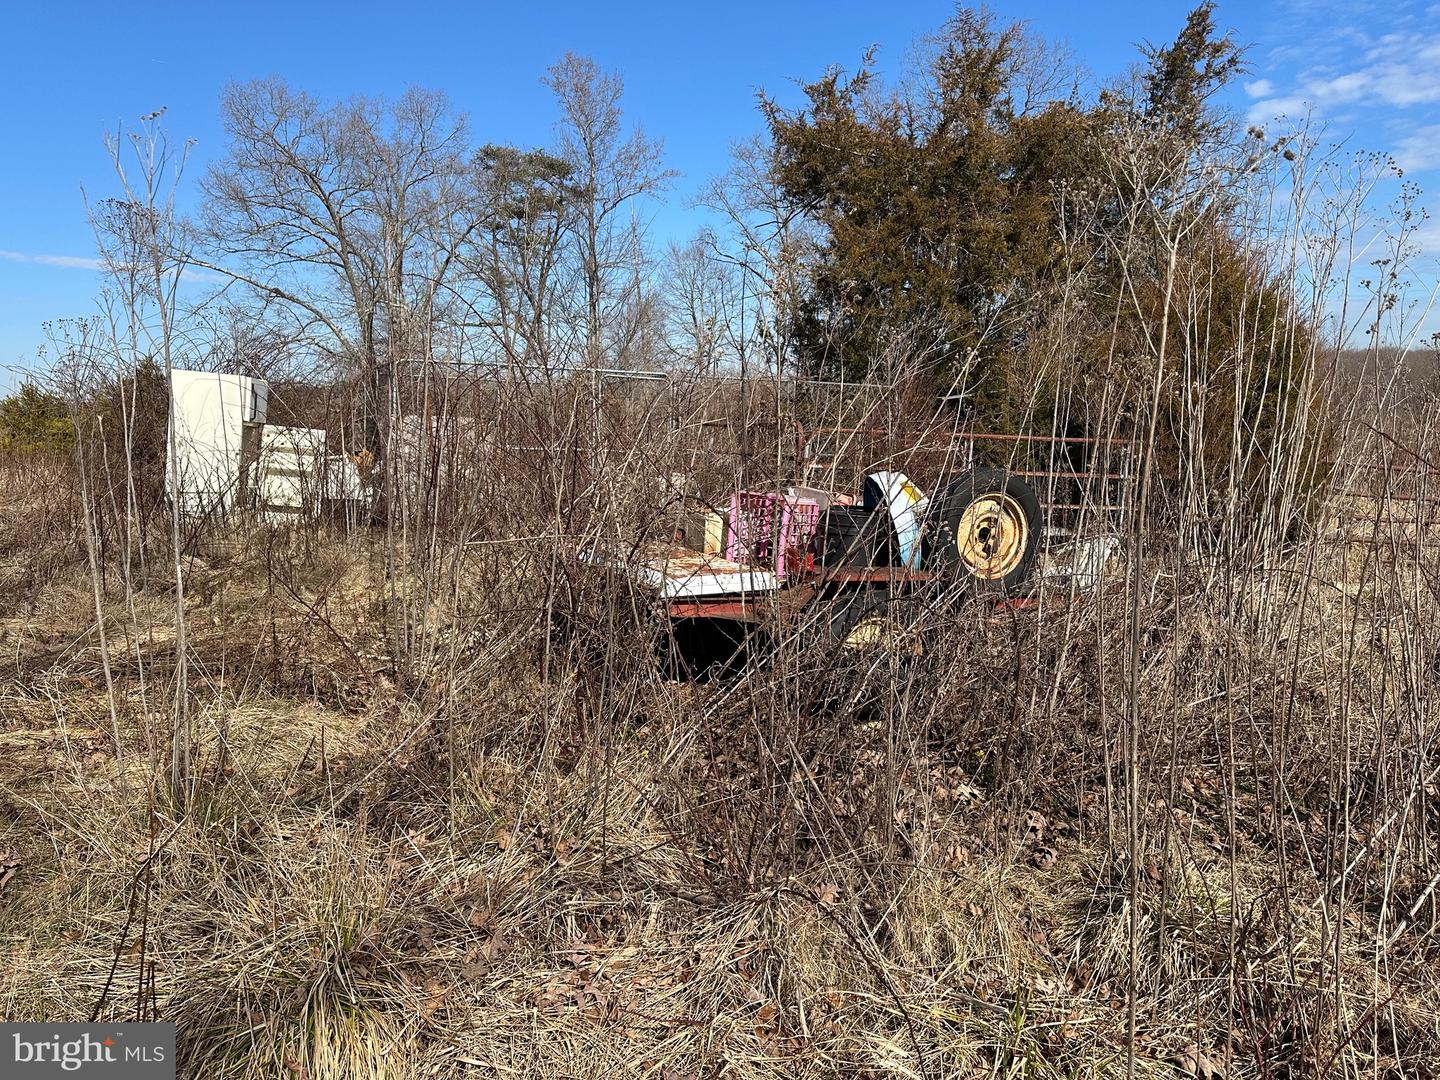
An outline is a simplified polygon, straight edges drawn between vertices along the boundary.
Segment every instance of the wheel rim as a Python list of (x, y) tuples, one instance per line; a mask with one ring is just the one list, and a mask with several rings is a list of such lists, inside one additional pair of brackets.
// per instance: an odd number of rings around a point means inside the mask
[(894, 628), (891, 622), (885, 615), (877, 613), (864, 617), (848, 630), (841, 643), (842, 647), (847, 650), (862, 650), (891, 646), (894, 635)]
[(839, 645), (844, 652), (867, 652), (878, 650), (918, 657), (924, 655), (924, 647), (922, 639), (896, 620), (892, 613), (878, 612), (863, 617), (847, 631)]
[(955, 531), (955, 542), (961, 561), (973, 576), (986, 580), (1002, 579), (1016, 570), (1023, 560), (1029, 537), (1029, 525), (1023, 509), (1015, 499), (1001, 491), (980, 495), (963, 511)]

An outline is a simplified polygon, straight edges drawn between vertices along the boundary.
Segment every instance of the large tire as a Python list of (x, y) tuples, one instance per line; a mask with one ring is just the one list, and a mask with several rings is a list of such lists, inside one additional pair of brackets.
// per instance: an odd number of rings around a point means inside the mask
[(803, 610), (795, 627), (795, 644), (800, 653), (817, 657), (850, 654), (856, 642), (848, 640), (857, 626), (873, 616), (883, 614), (881, 603), (886, 594), (885, 589), (858, 586), (816, 596)]
[(836, 595), (831, 603), (827, 628), (827, 636), (832, 646), (845, 650), (866, 650), (883, 645), (892, 632), (892, 624), (890, 598), (884, 589), (864, 587)]
[(872, 587), (842, 592), (831, 599), (827, 630), (829, 656), (826, 673), (831, 679), (826, 692), (833, 708), (872, 718), (888, 713), (898, 698), (909, 697), (922, 682), (927, 659), (918, 606), (925, 601), (917, 594), (894, 595), (884, 588)]
[(980, 467), (960, 478), (946, 488), (931, 515), (926, 554), (929, 565), (964, 581), (977, 590), (1010, 592), (1023, 583), (1032, 571), (1040, 547), (1043, 517), (1036, 492), (1022, 479), (1002, 469)]
[(918, 597), (912, 594), (896, 596), (883, 587), (862, 587), (840, 593), (830, 602), (826, 633), (830, 646), (848, 655), (859, 656), (882, 650), (897, 652), (903, 655), (916, 655), (921, 649), (915, 626)]

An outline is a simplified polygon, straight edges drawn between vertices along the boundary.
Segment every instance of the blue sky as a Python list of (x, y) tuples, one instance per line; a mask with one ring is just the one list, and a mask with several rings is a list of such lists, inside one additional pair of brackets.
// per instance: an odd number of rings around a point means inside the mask
[[(668, 164), (683, 174), (651, 225), (654, 240), (685, 239), (698, 220), (686, 204), (700, 185), (726, 167), (729, 146), (759, 126), (753, 99), (758, 88), (793, 96), (793, 80), (815, 76), (831, 63), (853, 64), (869, 44), (879, 45), (882, 69), (895, 71), (915, 37), (940, 25), (953, 9), (948, 2), (593, 3), (589, 4), (395, 3), (98, 4), (10, 0), (2, 8), (9, 46), (0, 77), (9, 151), (0, 174), (0, 384), (12, 385), (44, 339), (44, 320), (86, 314), (99, 284), (81, 192), (104, 198), (115, 190), (102, 143), (104, 133), (163, 106), (172, 139), (194, 139), (191, 178), (223, 150), (216, 103), (224, 83), (276, 74), (322, 98), (393, 94), (411, 83), (444, 89), (468, 115), (479, 139), (536, 146), (548, 141), (555, 113), (540, 76), (566, 49), (582, 52), (624, 75), (627, 113), (666, 144)], [(1439, 189), (1440, 144), (1440, 4), (1346, 0), (1276, 0), (1267, 4), (1222, 3), (1217, 19), (1251, 46), (1251, 72), (1232, 93), (1232, 105), (1260, 120), (1315, 109), (1335, 138), (1350, 137), (1356, 146), (1392, 152), (1423, 185)], [(1096, 77), (1115, 75), (1136, 59), (1138, 42), (1168, 40), (1182, 24), (1189, 3), (1092, 0), (1085, 4), (1001, 1), (989, 5), (1002, 17), (1026, 19), (1044, 37), (1063, 42)], [(1440, 252), (1440, 230), (1428, 235)]]

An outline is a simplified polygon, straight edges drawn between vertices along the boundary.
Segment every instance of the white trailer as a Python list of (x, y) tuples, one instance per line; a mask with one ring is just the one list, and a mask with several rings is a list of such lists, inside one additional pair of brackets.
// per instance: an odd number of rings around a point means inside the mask
[(180, 512), (191, 517), (224, 516), (250, 501), (251, 468), (258, 455), (268, 402), (268, 384), (261, 379), (223, 373), (173, 370), (171, 377), (170, 437), (167, 442), (167, 493), (173, 483)]

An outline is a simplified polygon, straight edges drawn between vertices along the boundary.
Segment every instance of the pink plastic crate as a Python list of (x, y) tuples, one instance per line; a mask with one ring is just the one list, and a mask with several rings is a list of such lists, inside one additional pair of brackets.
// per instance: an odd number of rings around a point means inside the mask
[(820, 505), (816, 500), (773, 492), (740, 491), (732, 497), (729, 509), (729, 528), (725, 552), (727, 559), (773, 569), (779, 579), (808, 568), (813, 558), (808, 546), (819, 524)]

